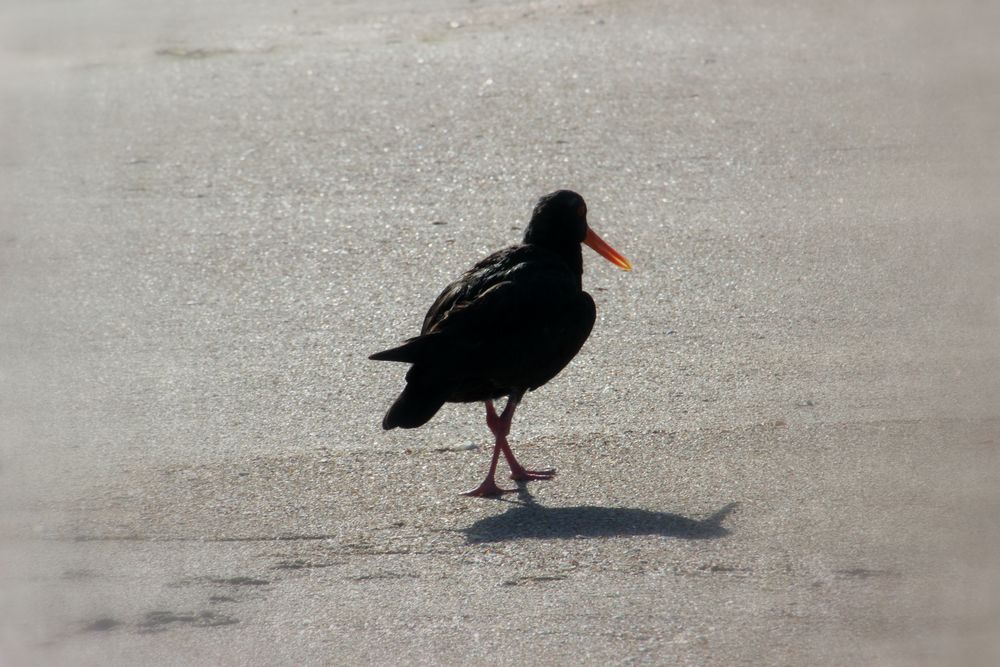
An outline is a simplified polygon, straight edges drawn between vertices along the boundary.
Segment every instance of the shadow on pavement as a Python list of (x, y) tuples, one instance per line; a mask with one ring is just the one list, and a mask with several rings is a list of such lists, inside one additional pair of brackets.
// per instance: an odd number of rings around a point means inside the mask
[(507, 512), (479, 520), (462, 531), (469, 543), (492, 542), (519, 539), (553, 539), (584, 537), (588, 538), (645, 535), (658, 535), (688, 539), (717, 539), (730, 533), (721, 523), (736, 507), (738, 503), (729, 503), (706, 519), (698, 520), (675, 514), (630, 508), (585, 506), (548, 508), (537, 503), (522, 483), (519, 487), (518, 498)]

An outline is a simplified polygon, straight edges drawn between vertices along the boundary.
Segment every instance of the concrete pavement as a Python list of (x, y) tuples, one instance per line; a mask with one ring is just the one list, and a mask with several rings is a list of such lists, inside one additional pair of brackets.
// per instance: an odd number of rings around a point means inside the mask
[[(125, 2), (79, 3), (59, 11), (22, 1), (0, 9), (3, 24), (0, 393), (0, 655), (10, 664), (459, 664), (992, 664), (1000, 655), (997, 495), (1000, 354), (996, 212), (996, 54), (991, 5), (949, 10), (902, 3), (736, 3), (436, 2), (415, 7), (405, 3), (178, 3), (142, 12)], [(592, 225), (637, 266), (630, 275), (588, 255), (583, 282), (598, 303), (598, 323), (582, 353), (555, 381), (525, 398), (511, 442), (526, 463), (557, 467), (560, 475), (501, 502), (463, 498), (485, 470), (487, 432), (480, 406), (448, 406), (426, 429), (382, 434), (377, 423), (401, 382), (403, 369), (365, 357), (412, 334), (440, 287), (485, 253), (517, 239), (536, 196), (563, 186), (586, 196)]]

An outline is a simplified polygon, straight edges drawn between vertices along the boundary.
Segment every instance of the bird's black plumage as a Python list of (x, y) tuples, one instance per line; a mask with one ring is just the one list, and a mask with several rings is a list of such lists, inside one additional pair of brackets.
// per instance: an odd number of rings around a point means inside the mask
[(413, 364), (406, 375), (407, 385), (382, 420), (383, 429), (412, 428), (425, 424), (446, 401), (459, 402), (481, 401), (507, 396), (520, 396), (545, 384), (559, 373), (578, 352), (591, 332), (596, 316), (594, 301), (582, 288), (582, 242), (587, 232), (586, 209), (582, 196), (570, 191), (558, 191), (539, 200), (521, 243), (488, 255), (442, 291), (426, 314), (420, 335), (393, 349), (373, 354), (370, 359), (407, 362)]
[[(586, 206), (579, 194), (562, 189), (539, 199), (521, 243), (498, 251), (476, 264), (440, 294), (425, 316), (420, 335), (395, 348), (374, 354), (369, 358), (410, 363), (405, 388), (383, 418), (383, 428), (413, 428), (428, 422), (445, 402), (484, 401), (488, 426), (496, 439), (485, 481), (465, 495), (489, 497), (514, 491), (497, 486), (495, 475), (501, 453), (507, 461), (513, 479), (520, 482), (553, 479), (555, 469), (531, 470), (519, 464), (507, 440), (516, 407), (524, 394), (548, 382), (577, 354), (593, 328), (596, 312), (593, 300), (582, 288), (582, 242), (625, 271), (632, 265), (587, 226)], [(502, 396), (509, 397), (501, 414), (497, 414), (492, 400)]]

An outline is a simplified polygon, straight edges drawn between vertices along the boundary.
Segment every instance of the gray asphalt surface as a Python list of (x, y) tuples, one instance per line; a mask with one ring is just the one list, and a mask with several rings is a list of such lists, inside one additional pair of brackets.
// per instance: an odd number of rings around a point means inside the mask
[[(170, 3), (150, 9), (122, 0), (39, 3), (17, 0), (0, 10), (0, 663), (27, 664), (983, 664), (1000, 662), (1000, 440), (1000, 236), (997, 225), (998, 53), (994, 4), (698, 2), (368, 2)], [(511, 440), (525, 464), (558, 467), (559, 476), (500, 501), (464, 498), (486, 470), (489, 436), (480, 405), (451, 405), (422, 430), (382, 433), (378, 421), (402, 383), (403, 367), (365, 359), (413, 334), (438, 290), (479, 257), (517, 239), (537, 196), (565, 186), (586, 196), (592, 226), (636, 265), (629, 275), (587, 252), (584, 281), (599, 306), (598, 323), (584, 350), (556, 380), (524, 399)]]

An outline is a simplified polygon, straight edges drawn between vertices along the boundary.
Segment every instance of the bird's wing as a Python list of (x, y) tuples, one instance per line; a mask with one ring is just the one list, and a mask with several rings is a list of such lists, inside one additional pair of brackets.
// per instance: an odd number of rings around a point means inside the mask
[(595, 319), (595, 309), (591, 297), (580, 290), (579, 281), (560, 261), (529, 246), (513, 246), (487, 257), (442, 291), (426, 315), (420, 335), (395, 348), (372, 355), (373, 359), (414, 363), (407, 375), (408, 381), (418, 381), (427, 386), (448, 386), (454, 388), (451, 400), (471, 400), (454, 397), (479, 395), (492, 390), (536, 388), (556, 375), (576, 354), (589, 335)]
[(468, 285), (459, 280), (452, 284), (441, 293), (428, 312), (420, 335), (407, 339), (402, 345), (373, 354), (369, 359), (415, 363), (430, 361), (456, 355), (460, 349), (468, 353), (481, 345), (484, 332), (491, 329), (490, 323), (503, 315), (505, 304), (510, 305), (514, 302), (506, 296), (512, 291), (510, 282), (498, 283), (481, 293), (469, 295)]
[(493, 285), (472, 299), (457, 301), (431, 328), (428, 334), (419, 338), (436, 339), (435, 344), (427, 346), (425, 358), (419, 364), (453, 378), (482, 378), (499, 387), (535, 388), (548, 381), (573, 358), (589, 335), (594, 321), (595, 311), (592, 299), (563, 277), (561, 272), (541, 271), (530, 277), (525, 275)]
[(445, 288), (427, 311), (421, 330), (421, 334), (427, 333), (454, 308), (463, 308), (483, 296), (487, 290), (507, 280), (507, 270), (518, 265), (524, 252), (523, 247), (513, 246), (493, 253), (480, 261), (467, 271), (458, 279)]
[(509, 281), (503, 281), (496, 272), (483, 277), (473, 275), (485, 260), (443, 290), (429, 309), (425, 317), (420, 335), (406, 340), (402, 345), (370, 355), (369, 359), (415, 363), (441, 357), (457, 341), (462, 348), (478, 347), (476, 341), (482, 338), (482, 331), (489, 329), (489, 321), (503, 313), (505, 303), (514, 303), (504, 296), (512, 291)]

